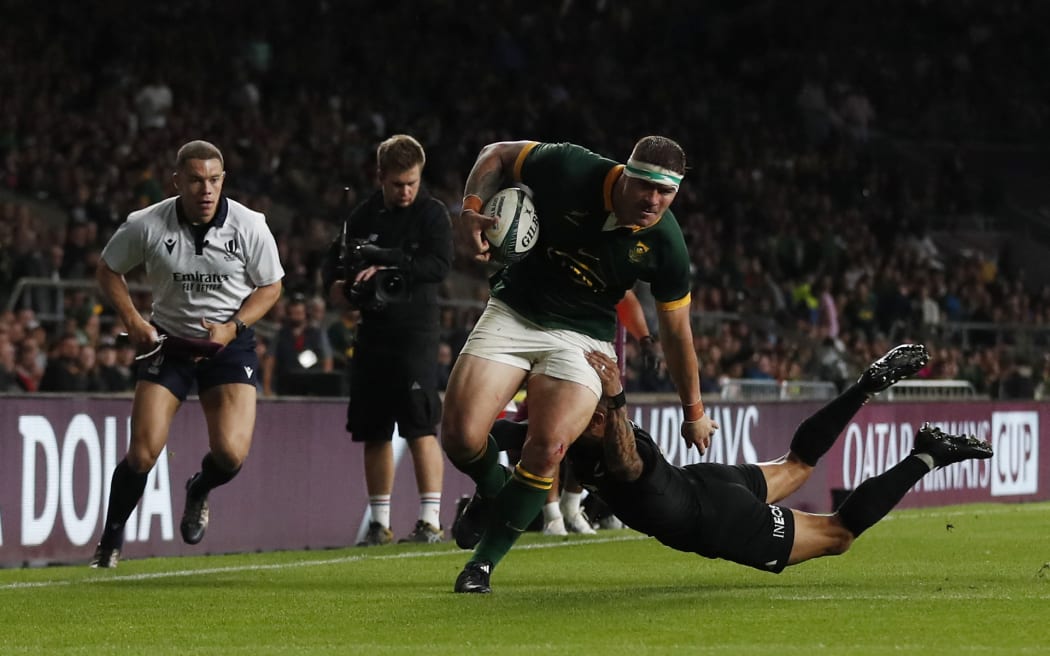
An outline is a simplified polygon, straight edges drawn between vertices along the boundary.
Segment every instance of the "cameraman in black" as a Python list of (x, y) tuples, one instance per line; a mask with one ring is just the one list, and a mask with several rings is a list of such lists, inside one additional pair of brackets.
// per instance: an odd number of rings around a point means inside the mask
[(444, 464), (442, 450), (435, 436), (442, 409), (437, 387), (437, 355), (439, 339), (438, 287), (450, 271), (453, 249), (452, 228), (447, 208), (420, 186), (426, 154), (417, 140), (407, 135), (394, 135), (377, 147), (378, 190), (352, 211), (340, 235), (329, 250), (323, 269), (323, 281), (333, 303), (349, 303), (360, 310), (361, 316), (354, 353), (347, 427), (354, 441), (364, 443), (365, 476), (372, 516), (366, 537), (357, 546), (373, 546), (391, 543), (390, 501), (394, 478), (392, 435), (395, 421), (400, 435), (408, 441), (421, 501), (419, 521), (403, 542), (439, 542), (444, 539), (439, 517)]

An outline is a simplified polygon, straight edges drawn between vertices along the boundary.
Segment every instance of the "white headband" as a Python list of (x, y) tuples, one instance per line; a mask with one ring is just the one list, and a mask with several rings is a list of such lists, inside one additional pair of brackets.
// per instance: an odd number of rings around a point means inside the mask
[(645, 180), (660, 185), (671, 187), (676, 191), (678, 190), (683, 177), (682, 175), (669, 169), (630, 158), (625, 167), (625, 175), (631, 177)]

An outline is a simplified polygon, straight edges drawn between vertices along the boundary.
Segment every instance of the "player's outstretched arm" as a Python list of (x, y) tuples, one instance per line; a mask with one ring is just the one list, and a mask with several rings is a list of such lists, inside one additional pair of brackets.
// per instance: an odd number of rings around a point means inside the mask
[(604, 429), (602, 433), (603, 455), (607, 471), (614, 479), (631, 482), (638, 479), (642, 474), (644, 466), (636, 446), (632, 428), (627, 418), (626, 402), (618, 368), (613, 360), (601, 352), (594, 351), (584, 354), (588, 362), (598, 374), (603, 386), (603, 399), (599, 402), (598, 412), (605, 414)]

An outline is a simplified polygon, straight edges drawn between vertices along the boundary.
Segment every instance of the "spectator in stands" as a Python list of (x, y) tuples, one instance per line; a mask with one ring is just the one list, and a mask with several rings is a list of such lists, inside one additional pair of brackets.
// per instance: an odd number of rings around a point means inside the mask
[(16, 361), (17, 349), (5, 336), (0, 341), (0, 394), (23, 391), (19, 383), (16, 370), (17, 366)]
[(96, 392), (105, 391), (98, 366), (97, 353), (96, 348), (91, 344), (83, 344), (79, 346), (77, 357), (77, 364), (80, 372), (80, 376), (84, 383), (84, 391), (89, 392)]
[(1045, 400), (1050, 397), (1050, 352), (1043, 355), (1042, 363), (1034, 395), (1035, 400)]
[(830, 134), (832, 125), (831, 116), (832, 111), (828, 104), (823, 84), (813, 79), (805, 79), (796, 97), (796, 105), (801, 112), (806, 135), (811, 144), (819, 145), (824, 142)]
[(168, 115), (174, 105), (174, 93), (159, 71), (160, 67), (159, 63), (149, 66), (154, 71), (151, 80), (140, 88), (133, 99), (137, 113), (139, 127), (144, 130), (162, 129), (166, 127)]
[(820, 334), (834, 339), (838, 338), (840, 329), (839, 310), (830, 276), (823, 276), (817, 284), (816, 291), (818, 306), (818, 317), (817, 324), (821, 329)]
[(134, 389), (134, 375), (130, 368), (118, 361), (118, 350), (114, 342), (110, 337), (101, 340), (96, 352), (97, 360), (97, 367), (101, 391), (108, 392), (126, 392)]
[(921, 317), (922, 335), (927, 336), (934, 337), (938, 335), (942, 324), (942, 315), (940, 305), (932, 295), (928, 284), (922, 284), (920, 287), (917, 301), (919, 305), (918, 313)]
[(324, 331), (326, 327), (326, 319), (327, 305), (324, 299), (318, 296), (314, 296), (307, 299), (306, 307), (308, 323), (312, 326)]
[(1037, 381), (1033, 378), (1033, 371), (1030, 362), (1020, 354), (1005, 357), (1007, 364), (1004, 368), (1002, 377), (1000, 381), (997, 397), (1004, 400), (1030, 400), (1034, 398)]
[(19, 342), (16, 367), (15, 371), (19, 386), (26, 392), (33, 392), (37, 391), (44, 373), (44, 366), (40, 364), (41, 350), (33, 338), (25, 338)]
[(868, 141), (870, 137), (870, 126), (876, 116), (875, 110), (870, 100), (865, 92), (855, 86), (850, 86), (842, 93), (842, 100), (838, 113), (844, 123), (844, 127), (848, 135), (855, 140), (863, 143)]
[(352, 374), (352, 364), (360, 313), (356, 308), (344, 306), (339, 317), (328, 326), (326, 333), (332, 348), (333, 358), (333, 369), (343, 373), (343, 388), (344, 393), (348, 392)]
[(816, 351), (814, 359), (810, 364), (810, 369), (814, 374), (812, 379), (833, 382), (839, 390), (843, 390), (849, 377), (849, 366), (844, 353), (837, 342), (829, 337), (825, 337)]
[(286, 305), (284, 324), (275, 336), (273, 349), (264, 363), (263, 387), (265, 395), (303, 395), (311, 393), (313, 389), (304, 376), (313, 373), (330, 373), (333, 369), (332, 348), (324, 331), (310, 323), (307, 311), (307, 302), (303, 295), (295, 294)]
[(88, 277), (86, 257), (93, 244), (91, 232), (91, 224), (86, 220), (73, 220), (67, 227), (67, 235), (63, 250), (63, 257), (59, 272), (61, 278), (65, 280), (83, 279)]
[(88, 391), (90, 382), (79, 360), (80, 343), (76, 335), (72, 333), (65, 333), (58, 341), (49, 356), (47, 366), (39, 386), (39, 391), (46, 392), (79, 392)]

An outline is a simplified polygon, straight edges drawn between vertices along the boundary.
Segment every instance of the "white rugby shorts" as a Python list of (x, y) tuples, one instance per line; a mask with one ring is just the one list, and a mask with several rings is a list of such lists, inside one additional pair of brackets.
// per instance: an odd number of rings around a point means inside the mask
[(601, 379), (583, 356), (589, 351), (599, 351), (616, 360), (613, 344), (567, 329), (547, 329), (529, 321), (498, 299), (492, 298), (467, 339), (462, 352), (485, 359), (507, 364), (530, 372), (530, 375), (543, 374), (554, 378), (578, 383), (588, 388), (600, 399), (602, 394)]

